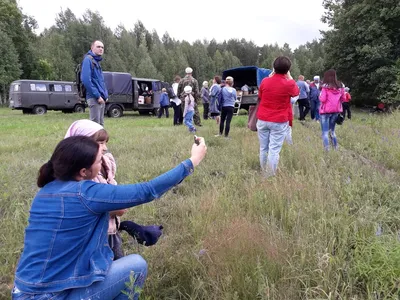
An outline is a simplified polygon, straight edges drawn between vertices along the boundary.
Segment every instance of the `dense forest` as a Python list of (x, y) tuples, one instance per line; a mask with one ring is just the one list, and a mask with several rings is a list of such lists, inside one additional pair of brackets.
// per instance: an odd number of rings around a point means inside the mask
[(193, 68), (195, 77), (200, 81), (207, 80), (229, 68), (244, 65), (253, 65), (270, 68), (275, 57), (286, 54), (292, 61), (292, 76), (303, 74), (309, 80), (315, 75), (323, 76), (324, 71), (332, 67), (337, 69), (340, 79), (350, 88), (357, 103), (368, 103), (380, 100), (392, 101), (398, 98), (400, 71), (400, 8), (397, 1), (391, 0), (364, 1), (338, 0), (325, 0), (323, 4), (326, 12), (322, 20), (330, 25), (331, 30), (324, 32), (322, 40), (313, 40), (292, 50), (286, 42), (282, 47), (277, 44), (267, 44), (260, 46), (243, 38), (231, 39), (221, 42), (214, 40), (197, 40), (193, 43), (177, 40), (166, 32), (160, 36), (155, 30), (149, 31), (139, 19), (130, 30), (121, 25), (114, 29), (107, 27), (101, 15), (88, 9), (80, 19), (69, 9), (59, 12), (52, 26), (38, 35), (34, 32), (39, 27), (34, 17), (25, 15), (15, 0), (0, 0), (0, 104), (7, 103), (7, 94), (10, 82), (20, 78), (50, 80), (74, 80), (74, 70), (90, 47), (90, 43), (97, 38), (105, 43), (105, 53), (102, 65), (104, 70), (111, 71), (128, 72), (135, 76), (149, 78), (155, 78), (170, 82), (176, 74), (182, 75), (187, 65)]

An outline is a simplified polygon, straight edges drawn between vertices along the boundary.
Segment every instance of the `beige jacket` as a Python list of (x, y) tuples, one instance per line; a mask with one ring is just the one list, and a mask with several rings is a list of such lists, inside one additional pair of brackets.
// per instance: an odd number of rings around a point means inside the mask
[[(117, 170), (115, 159), (111, 153), (105, 153), (102, 158), (102, 167), (100, 173), (92, 180), (99, 183), (118, 185), (115, 180), (116, 168)], [(121, 217), (117, 216), (117, 212), (110, 212), (109, 226), (108, 230), (108, 234), (116, 234), (117, 232)], [(120, 213), (122, 211), (117, 211)]]

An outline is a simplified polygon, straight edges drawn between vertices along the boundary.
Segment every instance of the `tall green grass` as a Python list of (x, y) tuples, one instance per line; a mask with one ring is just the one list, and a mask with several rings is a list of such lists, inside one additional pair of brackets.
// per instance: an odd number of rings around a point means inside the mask
[[(308, 122), (305, 127), (295, 121), (293, 129), (294, 146), (283, 145), (278, 176), (266, 179), (259, 173), (258, 144), (257, 134), (246, 129), (246, 116), (234, 117), (231, 129), (231, 140), (213, 136), (219, 131), (214, 121), (203, 121), (204, 126), (199, 128), (198, 135), (205, 137), (208, 148), (207, 157), (190, 177), (159, 200), (132, 209), (123, 217), (144, 224), (164, 224), (164, 233), (157, 245), (147, 248), (135, 244), (127, 235), (123, 234), (125, 254), (140, 253), (149, 262), (149, 274), (141, 299), (398, 299), (400, 290), (399, 194), (400, 114), (380, 117), (355, 113), (354, 119), (337, 128), (339, 151), (323, 152), (319, 124)], [(37, 190), (35, 184), (38, 168), (47, 160), (72, 121), (89, 115), (52, 112), (44, 116), (23, 115), (19, 112), (0, 109), (0, 271), (0, 295), (7, 299), (11, 287), (16, 264), (23, 246), (23, 238), (31, 201)], [(193, 138), (183, 126), (173, 127), (171, 119), (160, 119), (129, 114), (119, 119), (106, 119), (106, 128), (110, 134), (109, 148), (118, 161), (117, 181), (121, 184), (148, 180), (166, 171), (188, 157)]]

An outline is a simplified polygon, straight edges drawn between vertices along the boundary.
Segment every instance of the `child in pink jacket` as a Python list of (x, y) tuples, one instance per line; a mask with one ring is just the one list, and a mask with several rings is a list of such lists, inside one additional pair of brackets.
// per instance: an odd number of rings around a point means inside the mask
[(320, 96), (320, 101), (321, 103), (319, 111), (321, 117), (320, 121), (322, 132), (322, 137), (324, 148), (328, 151), (330, 147), (329, 136), (331, 137), (332, 145), (336, 150), (337, 146), (337, 138), (335, 133), (335, 129), (336, 121), (339, 115), (342, 111), (342, 103), (345, 99), (345, 92), (343, 87), (341, 83), (337, 81), (336, 71), (332, 69), (325, 72), (324, 77), (322, 89)]

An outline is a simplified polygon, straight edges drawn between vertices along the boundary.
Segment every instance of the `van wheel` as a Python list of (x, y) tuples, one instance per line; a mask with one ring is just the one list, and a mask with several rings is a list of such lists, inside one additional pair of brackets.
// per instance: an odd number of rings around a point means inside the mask
[(33, 109), (33, 113), (39, 115), (43, 115), (47, 112), (47, 108), (44, 106), (35, 106)]
[(121, 107), (117, 105), (112, 105), (108, 110), (107, 115), (110, 117), (117, 118), (122, 117), (123, 113), (123, 111)]
[(22, 110), (23, 114), (31, 114), (32, 113), (32, 109), (24, 109)]
[(78, 106), (77, 104), (74, 108), (74, 112), (79, 113), (84, 113), (85, 111), (85, 109), (83, 105), (78, 104)]

